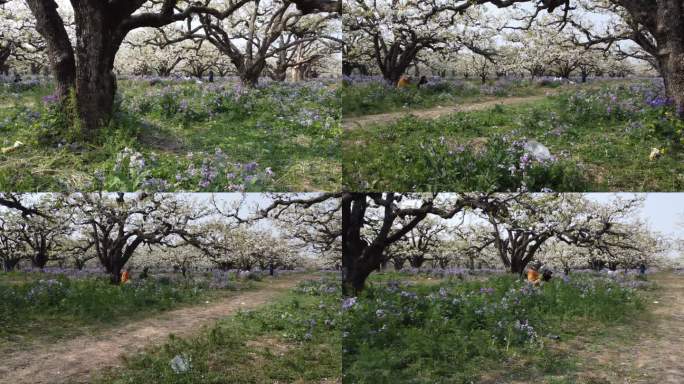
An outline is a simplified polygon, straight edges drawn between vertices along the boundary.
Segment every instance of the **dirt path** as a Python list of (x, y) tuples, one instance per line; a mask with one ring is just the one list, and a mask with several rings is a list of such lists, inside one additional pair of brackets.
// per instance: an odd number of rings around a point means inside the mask
[(638, 334), (624, 334), (625, 338), (636, 338), (634, 342), (625, 343), (618, 340), (610, 345), (593, 346), (585, 365), (590, 371), (586, 376), (587, 382), (604, 384), (679, 384), (684, 383), (684, 275), (666, 274), (655, 277), (660, 288), (650, 300), (648, 308), (652, 316), (631, 329), (636, 329)]
[(516, 97), (498, 98), (459, 105), (441, 106), (431, 108), (379, 114), (343, 118), (343, 130), (351, 130), (367, 126), (393, 122), (410, 115), (423, 119), (434, 119), (458, 112), (467, 112), (484, 110), (495, 107), (497, 105), (514, 105), (533, 102), (545, 99), (556, 92), (549, 91), (544, 95), (540, 95), (520, 97)]
[(202, 326), (209, 325), (242, 309), (252, 309), (271, 301), (301, 281), (312, 276), (292, 275), (275, 280), (266, 287), (261, 289), (239, 293), (207, 304), (170, 311), (155, 317), (127, 324), (118, 329), (110, 330), (94, 336), (81, 336), (69, 341), (43, 347), (37, 350), (22, 351), (0, 359), (0, 383), (24, 384), (63, 383), (87, 383), (90, 374), (107, 367), (114, 367), (121, 363), (120, 355), (132, 353), (152, 344), (162, 344), (170, 334), (185, 336), (197, 332)]

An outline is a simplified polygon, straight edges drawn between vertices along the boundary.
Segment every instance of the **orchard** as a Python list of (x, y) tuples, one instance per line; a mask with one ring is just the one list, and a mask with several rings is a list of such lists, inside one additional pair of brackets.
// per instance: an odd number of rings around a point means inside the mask
[[(176, 382), (229, 376), (250, 382), (266, 382), (276, 378), (318, 380), (340, 377), (339, 339), (340, 311), (339, 257), (332, 250), (339, 249), (339, 230), (334, 226), (306, 224), (308, 218), (337, 205), (333, 198), (314, 208), (281, 206), (278, 201), (296, 198), (316, 199), (320, 195), (213, 194), (209, 195), (143, 193), (3, 194), (0, 209), (0, 257), (3, 269), (0, 273), (0, 321), (0, 348), (7, 357), (0, 366), (1, 376), (15, 382), (68, 382), (72, 380), (107, 383), (126, 381)], [(251, 356), (270, 357), (263, 370), (253, 371)], [(313, 358), (318, 363), (309, 370), (298, 369)], [(43, 356), (62, 351), (46, 365)], [(131, 359), (122, 366), (117, 362), (120, 355)], [(148, 347), (144, 352), (131, 347), (132, 343)], [(272, 356), (285, 348), (289, 354)], [(336, 212), (327, 221), (334, 222)]]
[(682, 118), (681, 59), (681, 3), (673, 2), (539, 0), (535, 1), (375, 1), (351, 0), (343, 2), (343, 27), (348, 44), (343, 46), (343, 85), (341, 93), (343, 109), (343, 185), (352, 190), (375, 191), (559, 191), (564, 192), (681, 191)]
[[(681, 310), (681, 210), (673, 215), (663, 215), (659, 207), (675, 205), (681, 198), (651, 195), (559, 194), (437, 194), (361, 193), (342, 197), (345, 221), (343, 243), (344, 322), (342, 340), (345, 381), (459, 382), (468, 383), (521, 382), (559, 383), (594, 382), (616, 383), (632, 380), (648, 382), (675, 380), (680, 376), (662, 368), (680, 369), (678, 364), (670, 364), (664, 354), (677, 356), (680, 338), (668, 336), (682, 329), (675, 317)], [(632, 364), (641, 364), (639, 370), (632, 369)]]
[[(210, 191), (319, 190), (338, 184), (341, 170), (338, 144), (340, 117), (336, 93), (341, 40), (337, 6), (329, 2), (253, 1), (213, 1), (200, 4), (182, 1), (115, 2), (107, 5), (91, 2), (44, 1), (26, 2), (12, 0), (0, 4), (0, 130), (3, 134), (0, 159), (0, 184), (13, 191), (36, 190), (85, 190)], [(17, 172), (24, 163), (35, 172)]]

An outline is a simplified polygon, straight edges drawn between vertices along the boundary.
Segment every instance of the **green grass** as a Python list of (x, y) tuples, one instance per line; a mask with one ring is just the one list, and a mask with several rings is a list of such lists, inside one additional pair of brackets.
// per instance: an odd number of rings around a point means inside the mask
[(557, 278), (539, 288), (532, 289), (514, 276), (492, 277), (483, 281), (443, 281), (439, 284), (422, 284), (400, 285), (378, 281), (361, 296), (353, 307), (345, 312), (345, 328), (343, 364), (346, 379), (354, 383), (419, 383), (530, 382), (563, 383), (578, 370), (580, 358), (563, 346), (580, 336), (601, 338), (604, 331), (631, 322), (643, 307), (641, 294), (631, 289), (623, 288), (608, 279), (573, 274), (568, 283)]
[[(32, 342), (47, 342), (74, 336), (118, 325), (123, 321), (129, 322), (183, 306), (202, 302), (207, 299), (216, 297), (226, 292), (208, 288), (207, 282), (186, 280), (174, 282), (167, 278), (162, 277), (136, 281), (120, 286), (111, 285), (106, 278), (68, 278), (63, 275), (45, 275), (37, 273), (26, 274), (14, 272), (12, 273), (0, 273), (0, 321), (3, 325), (0, 329), (0, 346), (10, 347), (16, 343), (25, 344)], [(248, 289), (260, 283), (248, 282), (237, 282), (228, 289)]]
[[(237, 89), (233, 84), (164, 83), (151, 85), (143, 81), (119, 81), (120, 98), (119, 106), (111, 124), (93, 137), (82, 138), (66, 121), (64, 112), (43, 102), (42, 97), (51, 93), (51, 87), (45, 85), (13, 91), (0, 88), (0, 146), (9, 147), (17, 140), (25, 143), (23, 147), (0, 156), (0, 185), (7, 189), (18, 191), (48, 191), (105, 189), (110, 190), (220, 191), (245, 189), (249, 191), (277, 190), (281, 191), (330, 190), (339, 189), (341, 174), (339, 136), (341, 132), (339, 98), (334, 85), (311, 83), (293, 85), (273, 84), (254, 90)], [(144, 167), (130, 166), (138, 158), (144, 159)], [(248, 169), (244, 164), (258, 163)]]
[[(381, 190), (515, 190), (524, 185), (533, 192), (547, 188), (559, 191), (676, 191), (684, 188), (684, 154), (681, 150), (682, 122), (673, 118), (670, 108), (652, 108), (644, 105), (640, 93), (623, 86), (618, 86), (550, 97), (543, 101), (518, 106), (496, 107), (489, 110), (459, 113), (432, 121), (408, 117), (391, 125), (366, 127), (346, 132), (343, 140), (344, 185), (352, 189)], [(518, 166), (522, 152), (514, 148), (516, 141), (533, 139), (547, 146), (558, 161), (548, 164), (534, 163), (522, 173)], [(652, 148), (667, 148), (664, 156), (655, 161), (648, 160)], [(618, 99), (613, 108), (609, 97), (614, 94)], [(519, 168), (512, 173), (511, 166)]]
[(528, 80), (509, 81), (505, 80), (498, 81), (492, 80), (483, 85), (480, 81), (470, 80), (443, 80), (425, 85), (419, 88), (412, 86), (400, 89), (388, 85), (378, 80), (365, 83), (355, 84), (344, 82), (340, 92), (343, 114), (346, 117), (401, 111), (409, 109), (421, 109), (433, 107), (439, 105), (454, 105), (460, 103), (472, 102), (486, 98), (499, 97), (529, 96), (543, 93), (551, 87), (557, 87), (560, 83), (552, 83), (547, 86), (542, 86)]
[[(341, 352), (339, 308), (340, 283), (336, 280), (304, 281), (291, 292), (266, 307), (251, 311), (238, 313), (219, 322), (215, 326), (202, 330), (197, 336), (186, 338), (171, 337), (167, 343), (160, 347), (148, 348), (145, 352), (127, 357), (124, 367), (106, 372), (94, 382), (101, 384), (138, 383), (277, 383), (321, 383), (326, 379), (332, 382), (341, 377)], [(182, 356), (192, 364), (187, 372), (176, 373), (169, 362), (177, 356)]]

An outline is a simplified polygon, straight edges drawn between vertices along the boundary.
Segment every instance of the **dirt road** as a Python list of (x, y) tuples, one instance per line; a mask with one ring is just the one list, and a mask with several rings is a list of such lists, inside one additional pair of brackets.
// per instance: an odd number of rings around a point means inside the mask
[(626, 344), (617, 340), (609, 345), (590, 346), (591, 350), (584, 365), (590, 370), (585, 377), (590, 383), (631, 384), (684, 384), (684, 276), (673, 274), (664, 274), (654, 278), (661, 289), (649, 300), (647, 307), (652, 315), (638, 324), (636, 334), (625, 334), (624, 336), (634, 340)]
[(109, 330), (95, 336), (81, 336), (68, 341), (45, 346), (31, 350), (18, 352), (0, 359), (0, 383), (14, 384), (75, 383), (86, 383), (91, 374), (106, 367), (114, 367), (121, 363), (120, 355), (136, 352), (146, 346), (163, 343), (169, 335), (186, 336), (197, 332), (202, 326), (209, 325), (242, 309), (252, 309), (267, 303), (296, 285), (300, 281), (313, 276), (291, 275), (272, 281), (266, 288), (238, 293), (203, 305), (184, 308), (167, 312), (158, 316), (127, 324), (117, 329)]
[(497, 105), (514, 105), (533, 102), (545, 99), (551, 94), (541, 95), (521, 97), (500, 98), (460, 105), (442, 106), (426, 109), (405, 111), (343, 118), (343, 130), (350, 130), (371, 125), (386, 124), (396, 121), (406, 116), (411, 115), (423, 119), (434, 119), (458, 112), (466, 112), (484, 110), (495, 107)]

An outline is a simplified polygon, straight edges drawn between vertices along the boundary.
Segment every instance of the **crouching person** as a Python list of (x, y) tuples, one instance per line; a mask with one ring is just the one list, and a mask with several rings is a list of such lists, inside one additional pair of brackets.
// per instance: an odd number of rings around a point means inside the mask
[(411, 79), (409, 77), (405, 76), (401, 76), (397, 83), (397, 88), (404, 88), (408, 87), (411, 83)]
[(528, 268), (527, 275), (527, 282), (536, 286), (540, 284), (541, 280), (541, 276), (539, 272), (539, 271), (541, 264), (539, 263), (534, 263)]
[(527, 274), (527, 282), (536, 286), (541, 285), (541, 282), (547, 282), (551, 280), (553, 273), (551, 270), (546, 269), (542, 271), (542, 266), (541, 262), (537, 262), (529, 267)]

